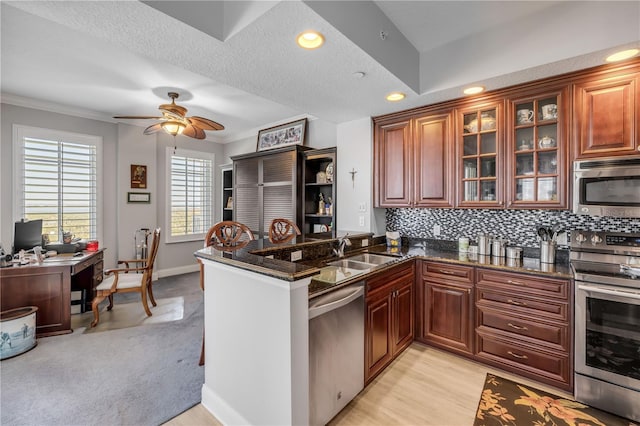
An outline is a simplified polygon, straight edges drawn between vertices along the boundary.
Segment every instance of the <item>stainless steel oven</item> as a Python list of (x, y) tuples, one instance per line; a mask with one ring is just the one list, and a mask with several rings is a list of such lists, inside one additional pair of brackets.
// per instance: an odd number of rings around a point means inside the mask
[(597, 216), (630, 217), (640, 217), (640, 156), (625, 156), (575, 161), (573, 165), (574, 182), (573, 191), (573, 213)]
[(575, 374), (574, 378), (575, 396), (577, 400), (640, 422), (640, 234), (572, 231), (571, 236), (571, 261), (575, 282)]

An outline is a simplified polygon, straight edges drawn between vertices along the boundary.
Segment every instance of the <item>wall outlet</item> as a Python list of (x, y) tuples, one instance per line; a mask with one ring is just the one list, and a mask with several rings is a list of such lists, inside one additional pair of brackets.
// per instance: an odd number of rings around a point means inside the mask
[(265, 258), (270, 259), (274, 259), (274, 255), (267, 255), (269, 256), (265, 256)]
[(359, 226), (364, 227), (365, 225), (365, 216), (361, 215), (359, 217)]
[(361, 247), (367, 247), (368, 245), (368, 239), (362, 239), (361, 242)]
[(291, 253), (291, 261), (294, 262), (302, 259), (302, 251), (300, 250), (292, 252)]
[(441, 228), (439, 224), (434, 224), (433, 229), (433, 235), (435, 236), (439, 236), (441, 232)]
[(359, 203), (359, 206), (358, 211), (361, 212), (366, 212), (366, 203)]

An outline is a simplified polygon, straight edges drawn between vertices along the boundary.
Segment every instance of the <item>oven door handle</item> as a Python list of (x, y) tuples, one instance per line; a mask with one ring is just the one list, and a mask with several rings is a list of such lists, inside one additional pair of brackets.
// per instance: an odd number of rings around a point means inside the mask
[(620, 290), (616, 290), (604, 289), (600, 287), (595, 287), (578, 284), (578, 289), (594, 293), (601, 294), (611, 295), (615, 296), (632, 298), (633, 299), (640, 300), (640, 293), (631, 291)]

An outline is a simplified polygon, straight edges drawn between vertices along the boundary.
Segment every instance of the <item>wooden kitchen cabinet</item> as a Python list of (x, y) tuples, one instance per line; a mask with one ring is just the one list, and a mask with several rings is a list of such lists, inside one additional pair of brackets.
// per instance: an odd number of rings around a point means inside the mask
[(574, 84), (574, 146), (576, 159), (596, 157), (637, 154), (640, 150), (640, 112), (638, 108), (638, 103), (640, 99), (640, 73), (635, 66), (635, 72), (618, 73), (614, 75), (597, 75)]
[(391, 116), (374, 120), (374, 202), (376, 207), (453, 207), (452, 166), (454, 148), (452, 144), (453, 117), (450, 109), (432, 112), (409, 119), (403, 117)]
[(570, 391), (573, 385), (572, 325), (572, 290), (569, 280), (541, 277), (523, 274), (478, 268), (476, 272), (476, 357), (479, 361)]
[(546, 91), (532, 96), (522, 96), (509, 100), (507, 111), (507, 169), (506, 176), (507, 208), (566, 208), (568, 204), (568, 154), (569, 90), (566, 86), (558, 89)]
[(418, 316), (418, 340), (425, 343), (470, 357), (473, 353), (474, 331), (474, 298), (473, 267), (464, 266), (428, 261), (422, 261), (420, 285), (418, 292), (419, 303)]
[(504, 104), (501, 100), (462, 107), (457, 112), (457, 118), (458, 192), (457, 207), (490, 208), (504, 208), (504, 202)]
[(367, 280), (365, 335), (365, 385), (369, 382), (393, 360), (401, 352), (413, 342), (414, 332), (414, 287), (415, 269), (414, 262), (409, 262), (392, 268)]

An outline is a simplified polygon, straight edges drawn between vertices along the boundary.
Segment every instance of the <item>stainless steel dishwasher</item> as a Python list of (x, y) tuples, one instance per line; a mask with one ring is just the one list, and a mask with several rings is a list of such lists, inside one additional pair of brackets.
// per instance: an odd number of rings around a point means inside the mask
[(364, 388), (364, 282), (359, 282), (309, 300), (309, 378), (310, 382), (309, 419), (311, 425), (325, 425)]

